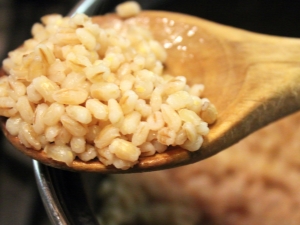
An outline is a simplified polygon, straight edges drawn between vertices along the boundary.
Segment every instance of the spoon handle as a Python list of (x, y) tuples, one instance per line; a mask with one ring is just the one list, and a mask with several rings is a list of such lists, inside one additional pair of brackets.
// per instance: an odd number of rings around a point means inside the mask
[(276, 37), (248, 32), (241, 36), (235, 35), (235, 29), (227, 41), (227, 51), (231, 60), (232, 70), (236, 77), (230, 85), (233, 91), (231, 100), (222, 105), (230, 110), (224, 110), (224, 113), (219, 116), (222, 118), (211, 131), (211, 133), (208, 137), (209, 148), (207, 147), (212, 154), (228, 147), (262, 127), (283, 117), (300, 110), (300, 40), (293, 38)]

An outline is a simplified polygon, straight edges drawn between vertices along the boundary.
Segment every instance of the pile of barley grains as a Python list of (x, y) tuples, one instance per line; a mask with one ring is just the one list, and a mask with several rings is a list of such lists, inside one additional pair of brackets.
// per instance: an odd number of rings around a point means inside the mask
[[(111, 165), (121, 169), (128, 169), (138, 162), (139, 156), (148, 156), (165, 151), (168, 146), (178, 145), (190, 151), (195, 151), (199, 149), (203, 141), (203, 136), (209, 132), (208, 124), (213, 123), (217, 115), (214, 105), (207, 99), (200, 97), (204, 87), (200, 83), (189, 87), (184, 76), (175, 77), (163, 73), (163, 64), (167, 56), (164, 48), (154, 39), (149, 31), (141, 27), (131, 25), (123, 21), (120, 29), (110, 28), (104, 28), (93, 22), (91, 18), (83, 14), (78, 14), (73, 17), (63, 17), (59, 15), (48, 15), (41, 18), (42, 23), (35, 23), (32, 28), (32, 38), (25, 41), (21, 47), (9, 53), (9, 57), (3, 61), (3, 67), (8, 76), (0, 77), (0, 115), (8, 117), (6, 127), (10, 134), (18, 137), (24, 146), (40, 151), (44, 151), (52, 159), (64, 162), (69, 166), (76, 157), (83, 161), (89, 161), (97, 158), (105, 165)], [(130, 15), (138, 13), (138, 9), (134, 8)], [(120, 7), (119, 11), (125, 10)]]

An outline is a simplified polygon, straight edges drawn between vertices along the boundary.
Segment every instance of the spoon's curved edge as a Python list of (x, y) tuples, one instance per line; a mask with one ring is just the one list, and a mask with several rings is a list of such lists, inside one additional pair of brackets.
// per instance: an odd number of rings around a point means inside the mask
[[(47, 157), (46, 153), (42, 150), (35, 150), (31, 148), (28, 148), (19, 141), (18, 137), (11, 135), (7, 130), (5, 126), (6, 118), (4, 117), (0, 117), (1, 128), (4, 135), (11, 144), (23, 154), (44, 164), (56, 168), (70, 171), (93, 172), (108, 174), (133, 173), (138, 172), (149, 172), (158, 170), (167, 169), (182, 165), (188, 164), (193, 157), (192, 152), (187, 151), (179, 147), (170, 147), (167, 151), (163, 153), (159, 153), (153, 156), (141, 157), (138, 162), (134, 167), (124, 170), (115, 168), (114, 166), (106, 166), (97, 159), (92, 160), (87, 162), (82, 161), (77, 158), (73, 161), (71, 165), (67, 165), (66, 163), (55, 160), (51, 158)], [(197, 155), (197, 159), (199, 159), (199, 155)], [(202, 158), (206, 158), (206, 156)]]
[(57, 161), (46, 156), (46, 153), (42, 150), (34, 150), (34, 149), (25, 147), (19, 140), (18, 137), (13, 136), (9, 133), (5, 127), (6, 118), (1, 117), (1, 127), (3, 133), (7, 139), (14, 147), (27, 156), (36, 160), (46, 165), (56, 168), (71, 171), (94, 172), (106, 174), (128, 173), (143, 172), (148, 172), (158, 170), (171, 168), (177, 166), (186, 164), (192, 157), (192, 153), (178, 147), (174, 147), (167, 150), (166, 152), (157, 154), (153, 156), (143, 157), (140, 158), (138, 163), (134, 167), (124, 170), (118, 169), (112, 166), (106, 166), (102, 164), (99, 160), (95, 159), (88, 162), (84, 162), (77, 158), (73, 161), (71, 165), (68, 165), (63, 162)]

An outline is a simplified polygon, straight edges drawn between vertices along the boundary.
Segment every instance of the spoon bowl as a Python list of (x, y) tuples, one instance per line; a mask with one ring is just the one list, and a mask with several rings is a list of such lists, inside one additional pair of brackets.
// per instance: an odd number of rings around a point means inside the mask
[[(227, 148), (258, 129), (276, 120), (300, 109), (300, 40), (295, 38), (289, 38), (264, 35), (222, 25), (184, 14), (159, 11), (145, 11), (133, 18), (128, 19), (128, 23), (138, 24), (150, 29), (156, 39), (166, 48), (168, 55), (165, 65), (167, 72), (173, 75), (185, 75), (189, 84), (196, 83), (201, 83), (205, 85), (204, 95), (215, 105), (218, 111), (218, 119), (210, 128), (209, 134), (204, 138), (204, 142), (199, 151), (190, 152), (178, 147), (169, 147), (166, 152), (147, 157), (142, 157), (137, 165), (127, 170), (120, 170), (113, 167), (107, 167), (98, 161), (84, 162), (77, 159), (69, 167), (64, 163), (50, 159), (43, 152), (29, 149), (20, 144), (18, 138), (12, 136), (5, 130), (5, 119), (2, 120), (2, 129), (6, 136), (15, 147), (27, 155), (47, 165), (68, 170), (107, 173), (124, 173), (141, 172), (165, 169), (197, 162), (213, 155)], [(94, 17), (94, 21), (105, 27), (112, 26), (120, 20), (115, 14), (109, 14), (104, 16)]]

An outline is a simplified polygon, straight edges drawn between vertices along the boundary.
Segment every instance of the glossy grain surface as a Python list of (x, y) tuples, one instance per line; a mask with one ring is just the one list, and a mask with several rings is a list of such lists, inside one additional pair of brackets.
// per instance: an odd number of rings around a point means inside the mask
[[(197, 18), (185, 15), (165, 12), (146, 12), (145, 12), (127, 22), (141, 24), (148, 27), (167, 50), (168, 56), (166, 68), (169, 73), (175, 75), (185, 75), (189, 83), (203, 83), (206, 88), (204, 94), (216, 106), (219, 113), (217, 122), (211, 126), (211, 131), (205, 138), (204, 143), (199, 151), (191, 152), (175, 147), (170, 148), (164, 153), (149, 157), (141, 158), (139, 162), (134, 168), (125, 171), (103, 166), (98, 160), (86, 163), (76, 159), (70, 168), (64, 164), (47, 158), (44, 153), (25, 148), (19, 143), (17, 138), (11, 137), (4, 129), (4, 133), (13, 144), (24, 153), (44, 163), (58, 168), (74, 170), (107, 173), (140, 172), (169, 168), (196, 162), (211, 156), (223, 150), (237, 142), (249, 134), (275, 120), (300, 109), (300, 41), (296, 39), (263, 35), (249, 32), (221, 25)], [(95, 17), (94, 20), (103, 26), (111, 26), (118, 23), (118, 19), (114, 14), (101, 17)]]

